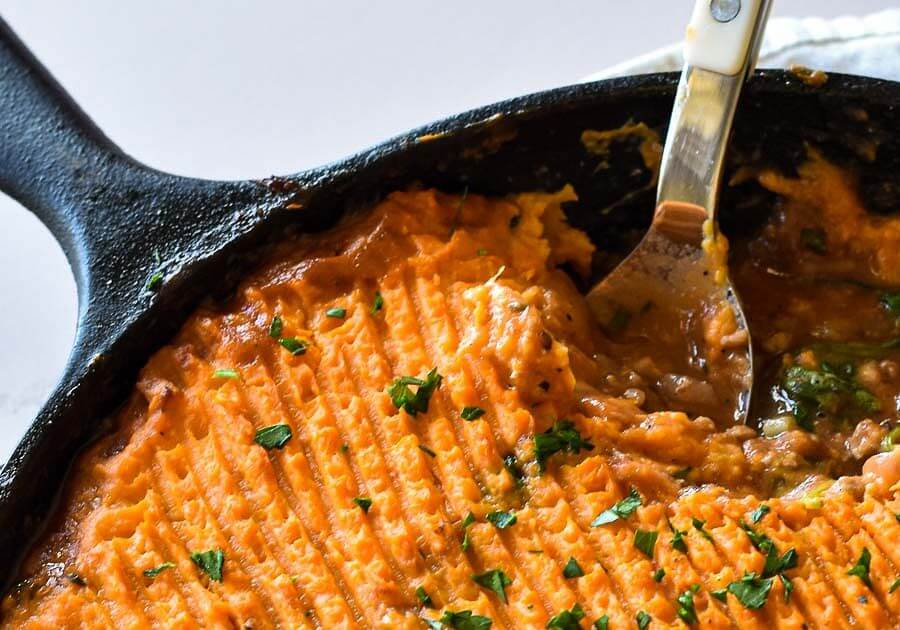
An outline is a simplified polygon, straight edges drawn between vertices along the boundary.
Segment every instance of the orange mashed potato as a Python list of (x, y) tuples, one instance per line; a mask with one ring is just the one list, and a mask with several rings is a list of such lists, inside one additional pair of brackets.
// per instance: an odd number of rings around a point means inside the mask
[[(896, 491), (900, 468), (890, 448), (853, 469), (861, 483), (820, 484), (826, 470), (779, 444), (767, 449), (749, 426), (720, 431), (712, 419), (653, 409), (652, 400), (615, 370), (582, 296), (560, 264), (587, 274), (594, 248), (585, 235), (567, 225), (560, 204), (575, 197), (566, 189), (556, 194), (523, 194), (500, 200), (427, 191), (399, 192), (328, 233), (285, 243), (262, 270), (246, 280), (228, 305), (200, 309), (147, 364), (115, 430), (79, 458), (56, 524), (29, 556), (16, 587), (2, 602), (3, 628), (577, 628), (885, 628), (900, 622), (900, 503)], [(898, 250), (879, 229), (845, 223), (857, 206), (848, 201), (827, 237), (873, 256), (869, 272), (894, 280)], [(815, 482), (811, 494), (784, 496), (759, 480), (774, 467), (799, 471)], [(764, 173), (769, 186), (789, 196), (809, 185)], [(812, 193), (852, 200), (851, 187), (836, 181)], [(766, 340), (786, 330), (763, 310), (757, 315)], [(819, 438), (786, 423), (777, 439)], [(800, 342), (795, 335), (770, 351), (778, 360)], [(751, 292), (755, 276), (747, 270), (743, 284)], [(811, 369), (821, 366), (814, 354), (805, 358)]]

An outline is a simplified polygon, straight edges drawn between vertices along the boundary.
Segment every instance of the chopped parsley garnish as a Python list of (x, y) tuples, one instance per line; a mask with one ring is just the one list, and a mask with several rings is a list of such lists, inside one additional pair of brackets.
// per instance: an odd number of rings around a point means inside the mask
[(861, 554), (856, 564), (847, 571), (847, 575), (851, 575), (859, 577), (860, 580), (869, 587), (872, 588), (872, 583), (869, 574), (870, 569), (871, 555), (867, 547), (863, 547)]
[(658, 531), (648, 531), (637, 529), (634, 534), (634, 546), (640, 551), (650, 558), (653, 558), (654, 549), (658, 536)]
[(652, 575), (655, 582), (659, 583), (665, 578), (666, 572), (663, 568), (658, 568)]
[(641, 610), (637, 614), (635, 618), (638, 630), (646, 630), (650, 623), (652, 619), (650, 615), (646, 611)]
[[(437, 372), (437, 368), (433, 368), (426, 376), (424, 380), (409, 376), (403, 376), (395, 380), (388, 389), (388, 393), (396, 409), (403, 409), (411, 416), (427, 412), (429, 403), (433, 393), (440, 385), (443, 377)], [(410, 388), (411, 384), (418, 389), (414, 393)]]
[(747, 608), (754, 610), (762, 608), (765, 604), (769, 593), (773, 584), (773, 578), (759, 578), (755, 572), (747, 572), (740, 580), (730, 583), (726, 590), (736, 596), (742, 605)]
[(503, 457), (504, 466), (511, 477), (515, 480), (517, 484), (521, 485), (525, 476), (518, 464), (517, 457), (513, 454), (509, 454)]
[(785, 604), (789, 602), (794, 586), (790, 579), (786, 577), (783, 573), (779, 573), (778, 577), (783, 587), (784, 593), (784, 598)]
[(157, 566), (143, 571), (143, 576), (151, 578), (155, 578), (161, 573), (176, 566), (173, 562), (164, 562)]
[(436, 457), (436, 453), (430, 448), (425, 445), (421, 444), (417, 446), (421, 451), (425, 453), (429, 456), (433, 458)]
[(894, 292), (890, 293), (883, 293), (880, 298), (880, 304), (892, 314), (896, 316), (900, 317), (900, 292)]
[(497, 569), (492, 569), (480, 574), (472, 575), (472, 580), (477, 584), (494, 592), (504, 604), (508, 603), (505, 591), (505, 587), (511, 584), (512, 580), (501, 570)]
[(514, 512), (498, 511), (492, 511), (487, 514), (485, 518), (499, 529), (504, 529), (513, 525), (517, 522), (517, 517)]
[(683, 553), (687, 553), (688, 551), (685, 539), (687, 532), (675, 528), (671, 521), (667, 518), (667, 523), (673, 535), (671, 542), (671, 547)]
[(283, 329), (283, 321), (281, 317), (276, 315), (274, 316), (270, 325), (268, 334), (271, 338), (276, 339), (280, 339)]
[(580, 621), (584, 618), (585, 614), (580, 605), (576, 603), (571, 610), (564, 610), (551, 618), (544, 627), (551, 630), (580, 630)]
[(384, 300), (379, 290), (374, 293), (373, 303), (370, 312), (373, 315), (382, 310), (384, 305)]
[(327, 317), (332, 318), (342, 319), (346, 317), (346, 309), (339, 307), (335, 307), (327, 310), (326, 315)]
[(481, 417), (485, 414), (485, 410), (483, 408), (475, 406), (467, 406), (462, 410), (461, 415), (463, 419), (468, 421), (472, 421)]
[(469, 512), (462, 522), (461, 525), (464, 531), (461, 547), (463, 551), (467, 551), (471, 545), (471, 541), (468, 530), (468, 527), (474, 523), (476, 519), (473, 513)]
[(156, 272), (147, 280), (146, 288), (151, 291), (157, 291), (161, 286), (163, 282), (163, 276), (161, 272)]
[(689, 625), (693, 624), (697, 624), (699, 620), (696, 613), (693, 596), (697, 589), (693, 587), (684, 591), (677, 597), (677, 616)]
[(234, 379), (239, 379), (239, 374), (236, 370), (232, 369), (218, 369), (214, 371), (213, 375), (215, 378)]
[(725, 602), (727, 598), (727, 592), (728, 592), (727, 588), (722, 588), (724, 589), (719, 589), (710, 591), (710, 595), (720, 601)]
[(476, 253), (477, 256), (481, 257), (487, 255), (488, 252), (486, 248), (479, 248)]
[(605, 614), (593, 622), (592, 626), (594, 630), (609, 630), (609, 615)]
[(308, 343), (304, 340), (293, 337), (278, 338), (278, 343), (293, 355), (301, 355), (305, 353), (308, 347)]
[(348, 453), (350, 448), (348, 443), (343, 443), (340, 448), (340, 449), (342, 453)]
[(800, 242), (804, 248), (817, 254), (822, 255), (827, 253), (826, 235), (824, 231), (820, 229), (804, 228), (800, 232)]
[(590, 523), (591, 527), (596, 527), (611, 523), (620, 519), (625, 520), (634, 513), (642, 504), (642, 500), (636, 489), (632, 488), (627, 496), (606, 510), (602, 512)]
[(416, 598), (426, 607), (432, 607), (433, 603), (432, 599), (425, 589), (420, 585), (415, 591)]
[(590, 441), (583, 438), (570, 420), (557, 420), (552, 427), (545, 432), (534, 436), (534, 453), (541, 472), (545, 469), (546, 460), (555, 453), (563, 451), (577, 454), (583, 449), (589, 451), (594, 449), (594, 445)]
[[(433, 628), (447, 627), (456, 630), (488, 630), (492, 624), (492, 620), (486, 616), (475, 615), (469, 610), (455, 612), (447, 610), (443, 615), (438, 622), (432, 622), (428, 624)], [(440, 625), (431, 625), (435, 623)]]
[(751, 512), (750, 516), (750, 520), (753, 524), (757, 524), (766, 514), (770, 512), (770, 507), (765, 504), (760, 504), (756, 509)]
[(766, 556), (762, 578), (772, 577), (796, 566), (797, 562), (797, 554), (794, 548), (789, 549), (780, 557), (777, 548), (775, 544), (767, 535), (756, 532), (752, 527), (743, 521), (740, 521), (740, 526), (746, 533), (754, 547)]
[(675, 478), (684, 480), (689, 476), (692, 470), (692, 467), (688, 466), (679, 469), (671, 473), (671, 476)]
[(292, 436), (292, 429), (286, 424), (278, 424), (261, 428), (257, 430), (254, 437), (254, 441), (266, 450), (279, 449), (283, 448)]
[(353, 497), (353, 502), (360, 507), (364, 513), (368, 513), (372, 505), (372, 499), (367, 497)]
[(706, 520), (695, 518), (697, 517), (692, 517), (692, 524), (695, 530), (696, 530), (706, 539), (711, 542), (713, 542), (713, 539), (711, 535), (705, 528)]
[(781, 385), (776, 388), (775, 394), (782, 411), (791, 413), (803, 429), (812, 430), (812, 419), (817, 414), (845, 415), (851, 412), (872, 412), (880, 409), (880, 403), (873, 394), (853, 380), (854, 367), (849, 363), (833, 366), (823, 362), (821, 370), (813, 370), (797, 365), (792, 366), (785, 370)]
[(584, 576), (583, 570), (575, 558), (570, 556), (563, 570), (563, 575), (566, 579), (570, 579)]
[(221, 549), (216, 549), (193, 553), (189, 556), (193, 563), (212, 580), (221, 582), (223, 577), (224, 553)]
[(888, 590), (889, 594), (891, 594), (900, 587), (900, 578), (898, 578), (893, 581)]

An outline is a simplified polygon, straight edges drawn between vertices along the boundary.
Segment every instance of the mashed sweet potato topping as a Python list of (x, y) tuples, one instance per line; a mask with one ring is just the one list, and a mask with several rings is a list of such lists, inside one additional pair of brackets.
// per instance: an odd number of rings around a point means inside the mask
[[(569, 273), (588, 274), (593, 247), (585, 235), (567, 225), (560, 204), (575, 197), (571, 190), (498, 199), (417, 190), (392, 194), (368, 213), (327, 232), (286, 243), (226, 306), (202, 309), (147, 364), (115, 430), (78, 459), (57, 523), (29, 556), (16, 587), (2, 602), (2, 626), (12, 628), (526, 628), (885, 628), (900, 623), (900, 460), (894, 447), (898, 385), (897, 328), (900, 220), (868, 216), (855, 196), (852, 179), (815, 158), (796, 178), (758, 174), (782, 199), (761, 234), (733, 245), (732, 269), (747, 306), (759, 361), (756, 425), (721, 428), (714, 420), (660, 407), (660, 390), (672, 381), (651, 355), (624, 366), (612, 352), (616, 334), (594, 322)], [(703, 396), (703, 382), (683, 384), (685, 396)]]

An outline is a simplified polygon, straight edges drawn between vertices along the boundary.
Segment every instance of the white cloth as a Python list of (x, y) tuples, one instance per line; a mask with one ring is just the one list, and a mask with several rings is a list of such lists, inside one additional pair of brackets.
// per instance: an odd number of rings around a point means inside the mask
[[(890, 9), (862, 17), (849, 16), (828, 20), (820, 18), (774, 18), (768, 24), (757, 64), (758, 68), (784, 68), (797, 64), (820, 70), (869, 76), (900, 81), (900, 9)], [(589, 76), (585, 81), (635, 74), (680, 70), (682, 65), (681, 44), (674, 44), (609, 68)]]

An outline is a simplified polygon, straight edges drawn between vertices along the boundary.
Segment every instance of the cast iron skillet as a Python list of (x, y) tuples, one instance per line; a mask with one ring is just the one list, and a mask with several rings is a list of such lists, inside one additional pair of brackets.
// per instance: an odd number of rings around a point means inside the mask
[[(567, 209), (571, 221), (587, 230), (604, 252), (627, 249), (649, 217), (654, 201), (651, 175), (637, 156), (637, 141), (614, 142), (611, 155), (591, 155), (579, 141), (583, 129), (615, 129), (630, 120), (643, 121), (660, 132), (669, 114), (677, 76), (648, 75), (566, 87), (502, 102), (455, 116), (393, 139), (336, 164), (266, 181), (207, 181), (163, 173), (136, 162), (110, 142), (0, 20), (0, 188), (36, 214), (60, 242), (74, 271), (79, 295), (77, 335), (67, 367), (57, 387), (0, 474), (0, 568), (7, 587), (24, 552), (44, 526), (75, 453), (108, 427), (108, 418), (131, 390), (138, 370), (153, 351), (167, 341), (201, 300), (226, 296), (267, 245), (293, 232), (322, 230), (347, 211), (371, 203), (390, 190), (417, 182), (446, 189), (501, 195), (520, 190), (553, 189), (572, 182), (581, 200)], [(900, 189), (900, 154), (888, 131), (900, 128), (900, 84), (848, 76), (832, 76), (824, 88), (813, 89), (783, 72), (762, 72), (750, 82), (737, 122), (731, 161), (775, 163), (789, 171), (801, 160), (808, 142), (860, 173), (862, 186), (875, 211), (893, 212)], [(727, 191), (721, 218), (726, 232), (753, 230), (766, 215), (771, 199), (751, 183)], [(146, 288), (155, 272), (165, 277), (157, 292)], [(877, 146), (877, 160), (867, 160), (872, 146)], [(599, 268), (613, 261), (600, 257)]]

